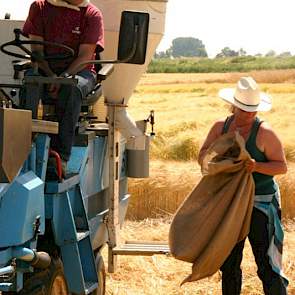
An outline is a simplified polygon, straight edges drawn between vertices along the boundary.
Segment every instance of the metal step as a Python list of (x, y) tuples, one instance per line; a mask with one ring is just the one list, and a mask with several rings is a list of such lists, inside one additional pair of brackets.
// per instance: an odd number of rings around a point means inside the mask
[(164, 242), (151, 242), (131, 241), (127, 241), (123, 244), (112, 249), (113, 254), (116, 255), (134, 255), (151, 256), (157, 254), (161, 254), (168, 255), (170, 254), (170, 250), (168, 244)]
[(89, 236), (89, 231), (78, 230), (77, 233), (77, 241), (80, 241), (85, 238)]
[(91, 294), (96, 288), (97, 290), (98, 284), (97, 282), (85, 282), (85, 294)]
[(13, 286), (13, 283), (3, 282), (4, 283), (0, 283), (0, 294), (2, 294), (1, 291), (5, 291), (9, 292)]

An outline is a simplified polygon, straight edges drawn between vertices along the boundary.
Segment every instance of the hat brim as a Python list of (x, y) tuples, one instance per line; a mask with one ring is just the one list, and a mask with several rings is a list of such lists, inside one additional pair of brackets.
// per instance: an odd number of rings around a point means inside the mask
[(224, 88), (226, 89), (221, 89), (218, 94), (220, 98), (221, 98), (227, 102), (247, 112), (265, 111), (269, 111), (272, 107), (271, 100), (270, 96), (263, 92), (260, 92), (260, 101), (259, 105), (255, 106), (253, 106), (245, 105), (239, 102), (234, 98), (235, 90), (234, 88)]

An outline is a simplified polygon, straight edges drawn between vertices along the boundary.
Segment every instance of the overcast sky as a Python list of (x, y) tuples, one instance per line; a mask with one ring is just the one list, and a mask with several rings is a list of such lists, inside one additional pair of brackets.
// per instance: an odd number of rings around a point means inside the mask
[[(169, 0), (167, 6), (166, 29), (164, 37), (158, 48), (158, 51), (167, 49), (171, 44), (172, 40), (177, 37), (193, 37), (198, 38), (203, 41), (210, 56), (215, 56), (223, 48), (227, 46), (235, 50), (242, 48), (249, 54), (264, 53), (274, 49), (278, 53), (285, 51), (289, 51), (295, 55), (295, 0), (203, 0), (199, 1), (195, 0)], [(9, 12), (16, 17), (26, 15), (29, 4), (33, 0), (10, 0), (8, 1), (0, 0), (0, 17), (4, 16), (5, 12)]]

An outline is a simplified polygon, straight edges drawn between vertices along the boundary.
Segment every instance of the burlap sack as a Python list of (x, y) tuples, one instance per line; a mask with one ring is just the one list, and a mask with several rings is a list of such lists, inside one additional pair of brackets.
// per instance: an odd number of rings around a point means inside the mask
[(245, 170), (244, 161), (251, 157), (246, 150), (243, 138), (237, 133), (228, 133), (218, 138), (211, 146), (206, 153), (202, 166), (203, 177), (199, 183), (185, 200), (177, 211), (174, 217), (170, 228), (169, 237), (169, 244), (172, 255), (177, 259), (193, 263), (192, 272), (182, 283), (198, 280), (213, 275), (221, 266), (230, 253), (237, 242), (243, 239), (247, 236), (249, 229), (254, 197), (254, 183), (252, 175)]

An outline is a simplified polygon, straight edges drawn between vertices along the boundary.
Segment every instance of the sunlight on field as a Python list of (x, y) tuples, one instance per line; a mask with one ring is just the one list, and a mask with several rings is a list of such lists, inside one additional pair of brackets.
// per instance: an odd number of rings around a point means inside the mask
[[(132, 196), (131, 203), (128, 213), (129, 218), (144, 218), (148, 216), (160, 216), (165, 213), (172, 214), (183, 199), (197, 182), (200, 176), (191, 172), (192, 166), (197, 172), (199, 168), (196, 162), (199, 149), (210, 127), (215, 120), (224, 117), (229, 114), (229, 108), (227, 104), (217, 97), (218, 91), (225, 87), (234, 87), (236, 79), (245, 74), (237, 73), (227, 74), (145, 74), (130, 101), (129, 113), (137, 120), (147, 117), (151, 109), (155, 110), (155, 125), (156, 137), (151, 146), (151, 178), (143, 180), (131, 180), (129, 185)], [(295, 114), (295, 84), (290, 83), (295, 76), (295, 70), (286, 71), (252, 72), (253, 77), (262, 82), (260, 85), (262, 90), (272, 95), (273, 105), (272, 111), (258, 114), (262, 119), (268, 121), (282, 140), (289, 165), (289, 174), (278, 177), (281, 186), (283, 210), (283, 217), (295, 217), (295, 204), (294, 200), (295, 194), (294, 176), (295, 148), (295, 134), (293, 125)], [(220, 82), (228, 80), (232, 83), (217, 83), (218, 78)], [(269, 80), (277, 83), (265, 83)]]
[[(191, 266), (189, 263), (178, 261), (173, 258), (159, 255), (150, 257), (128, 256), (120, 256), (118, 259), (118, 269), (116, 273), (107, 275), (107, 290), (106, 294), (119, 295), (221, 295), (221, 279), (220, 272), (211, 277), (192, 283), (188, 283), (181, 287), (179, 286), (181, 282), (186, 276), (190, 274)], [(162, 241), (167, 240), (167, 236), (171, 219), (150, 219), (140, 222), (126, 222), (123, 228), (123, 235), (126, 240), (147, 240)], [(263, 295), (261, 283), (257, 277), (254, 259), (248, 241), (244, 251), (244, 258), (242, 263), (243, 275), (243, 280), (242, 295)], [(287, 227), (284, 257), (284, 268), (287, 276), (290, 282), (288, 289), (289, 295), (295, 295), (295, 254), (294, 250), (295, 244), (295, 237), (294, 233), (295, 227), (295, 223), (288, 223)], [(107, 252), (105, 248), (103, 255), (106, 257)]]
[[(148, 114), (151, 109), (155, 110), (156, 122), (155, 128), (157, 136), (152, 145), (151, 154), (152, 158), (167, 160), (191, 160), (196, 159), (198, 149), (213, 122), (216, 120), (229, 114), (228, 105), (216, 96), (221, 88), (228, 87), (234, 87), (234, 84), (224, 83), (206, 83), (202, 82), (199, 76), (199, 82), (194, 83), (190, 82), (196, 78), (197, 74), (183, 74), (183, 80), (180, 84), (180, 75), (177, 73), (177, 82), (170, 76), (175, 74), (166, 74), (168, 82), (175, 81), (171, 84), (165, 84), (164, 79), (165, 74), (155, 76), (155, 84), (152, 84), (152, 75), (146, 75), (138, 87), (130, 102), (129, 112), (136, 119), (142, 119)], [(274, 130), (278, 132), (285, 146), (286, 156), (288, 160), (295, 161), (295, 133), (293, 130), (293, 119), (295, 115), (295, 84), (287, 83), (280, 83), (272, 84), (263, 82), (260, 86), (263, 91), (271, 94), (273, 101), (273, 107), (271, 111), (267, 113), (260, 113), (259, 116), (270, 123)], [(187, 156), (186, 149), (189, 154)]]

